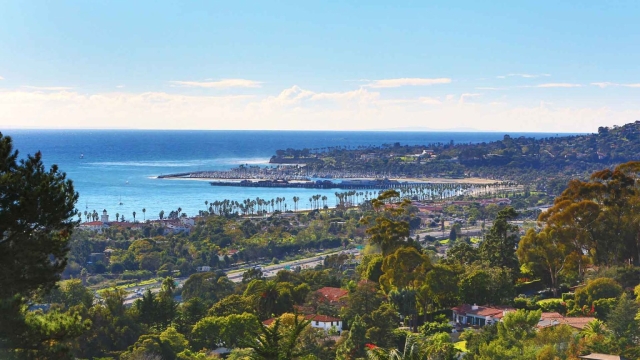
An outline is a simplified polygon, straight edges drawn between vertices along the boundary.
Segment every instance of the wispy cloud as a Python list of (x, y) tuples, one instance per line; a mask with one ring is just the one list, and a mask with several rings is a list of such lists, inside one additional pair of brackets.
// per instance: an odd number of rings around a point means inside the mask
[(125, 85), (118, 85), (115, 87), (120, 89), (121, 88), (125, 88)]
[(640, 88), (640, 83), (623, 84), (619, 83), (607, 82), (596, 82), (590, 84), (601, 88), (612, 87), (616, 87), (620, 86), (621, 87)]
[(548, 77), (552, 75), (544, 73), (542, 74), (535, 74), (517, 73), (511, 73), (513, 74), (508, 74), (508, 76), (513, 77), (532, 78), (544, 77)]
[(74, 89), (71, 87), (54, 87), (34, 86), (22, 86), (22, 88), (34, 90), (47, 91), (62, 91)]
[(424, 104), (431, 105), (439, 105), (443, 103), (439, 100), (440, 99), (429, 97), (421, 97), (417, 100), (422, 103)]
[(216, 81), (171, 81), (169, 82), (175, 86), (186, 87), (214, 88), (232, 88), (236, 87), (247, 88), (257, 88), (261, 87), (262, 82), (244, 79), (223, 79)]
[(474, 89), (479, 90), (503, 90), (508, 88), (492, 87), (477, 87)]
[(373, 88), (393, 88), (405, 86), (424, 86), (442, 84), (446, 84), (451, 83), (452, 80), (449, 78), (398, 78), (396, 79), (389, 79), (375, 80), (366, 86)]
[(475, 93), (463, 93), (460, 97), (458, 103), (461, 104), (465, 103), (466, 100), (472, 98), (478, 97), (482, 95), (483, 94)]
[(540, 88), (567, 88), (582, 87), (582, 85), (581, 84), (567, 83), (543, 83), (545, 84), (540, 84), (535, 86), (535, 87)]
[(503, 79), (507, 78), (508, 77), (512, 77), (531, 78), (548, 77), (552, 75), (546, 73), (540, 74), (517, 73), (509, 73), (511, 74), (497, 76), (496, 78)]
[(1, 76), (0, 75), (0, 80), (4, 80), (5, 79)]

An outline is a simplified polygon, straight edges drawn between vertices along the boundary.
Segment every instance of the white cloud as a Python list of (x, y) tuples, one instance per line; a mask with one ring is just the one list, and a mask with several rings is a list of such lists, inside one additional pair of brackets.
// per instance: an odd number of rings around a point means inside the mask
[(4, 77), (0, 76), (0, 80), (4, 80)]
[(490, 91), (497, 90), (503, 90), (507, 88), (491, 87), (477, 87), (474, 89), (479, 90), (492, 90)]
[(424, 104), (433, 105), (440, 105), (443, 103), (439, 99), (430, 97), (421, 97), (417, 100), (420, 102)]
[(464, 93), (460, 96), (459, 100), (459, 104), (463, 104), (468, 99), (478, 97), (482, 95), (478, 93)]
[[(491, 131), (591, 132), (602, 126), (628, 123), (640, 118), (640, 105), (614, 109), (590, 101), (581, 106), (565, 106), (562, 97), (554, 98), (554, 104), (538, 101), (534, 104), (517, 106), (498, 102), (493, 98), (483, 102), (479, 94), (470, 93), (442, 98), (429, 97), (386, 99), (379, 93), (366, 88), (343, 92), (317, 92), (293, 86), (271, 96), (201, 96), (172, 94), (161, 92), (131, 93), (119, 91), (93, 94), (70, 91), (39, 91), (22, 88), (15, 90), (0, 90), (0, 128), (98, 128), (177, 129), (241, 129), (344, 130), (383, 129), (402, 127), (428, 127), (436, 129), (475, 128)], [(463, 101), (471, 98), (478, 98), (474, 101)]]
[(512, 73), (507, 75), (507, 76), (512, 77), (533, 78), (544, 77), (548, 77), (552, 75), (548, 74), (535, 74), (517, 73)]
[(501, 76), (496, 76), (496, 78), (500, 79), (504, 79), (507, 77), (503, 75), (499, 75)]
[(389, 79), (375, 80), (366, 86), (373, 88), (393, 88), (405, 86), (423, 86), (441, 84), (446, 84), (451, 83), (452, 80), (449, 78), (398, 78), (396, 79)]
[(534, 87), (543, 88), (567, 88), (582, 87), (582, 85), (581, 84), (567, 83), (547, 83), (543, 84), (539, 84)]
[(125, 88), (125, 85), (118, 85), (115, 87), (120, 89), (122, 88)]
[(33, 86), (22, 86), (22, 88), (33, 90), (48, 91), (64, 91), (74, 89), (71, 87), (51, 87)]
[(232, 88), (236, 87), (247, 88), (257, 88), (261, 87), (262, 82), (244, 79), (223, 79), (216, 81), (171, 81), (169, 82), (175, 86), (186, 87), (214, 88)]
[(618, 83), (606, 82), (596, 82), (590, 84), (601, 88), (612, 87), (618, 87), (616, 86), (635, 88), (640, 88), (640, 83), (622, 84)]

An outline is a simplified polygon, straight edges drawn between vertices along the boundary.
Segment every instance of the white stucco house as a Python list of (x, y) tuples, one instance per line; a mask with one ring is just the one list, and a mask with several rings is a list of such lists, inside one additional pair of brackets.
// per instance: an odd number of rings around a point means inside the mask
[[(305, 319), (311, 321), (310, 326), (315, 328), (323, 329), (326, 333), (333, 328), (340, 334), (342, 330), (343, 323), (342, 323), (341, 319), (325, 315), (304, 315)], [(273, 317), (262, 322), (266, 326), (271, 325), (275, 320)]]
[(103, 229), (108, 228), (109, 226), (101, 221), (93, 221), (91, 222), (86, 222), (79, 225), (81, 228), (99, 232), (100, 233), (101, 233)]

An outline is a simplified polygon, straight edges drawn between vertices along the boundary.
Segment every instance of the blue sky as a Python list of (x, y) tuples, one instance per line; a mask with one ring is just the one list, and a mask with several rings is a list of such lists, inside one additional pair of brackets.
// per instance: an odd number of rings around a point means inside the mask
[(494, 2), (462, 1), (453, 2), (325, 1), (233, 2), (193, 1), (185, 3), (159, 1), (0, 1), (0, 127), (25, 128), (305, 129), (381, 129), (408, 128), (540, 131), (595, 131), (599, 125), (622, 124), (640, 119), (640, 1), (579, 1)]

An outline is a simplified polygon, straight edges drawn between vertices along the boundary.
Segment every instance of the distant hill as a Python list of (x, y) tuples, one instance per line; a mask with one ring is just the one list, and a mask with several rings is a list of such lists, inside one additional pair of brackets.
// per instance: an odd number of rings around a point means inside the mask
[(640, 160), (640, 120), (623, 126), (600, 127), (597, 134), (552, 137), (537, 139), (523, 136), (516, 138), (505, 135), (502, 140), (487, 143), (467, 144), (438, 143), (415, 146), (404, 146), (398, 143), (372, 147), (361, 147), (357, 149), (327, 148), (318, 153), (313, 153), (308, 150), (281, 150), (271, 159), (272, 163), (284, 163), (295, 157), (295, 163), (305, 163), (311, 169), (318, 172), (339, 171), (374, 173), (389, 176), (433, 176), (446, 177), (475, 176), (515, 180), (525, 183), (547, 182), (552, 179), (565, 179), (569, 177), (586, 178), (592, 171), (632, 160)]

